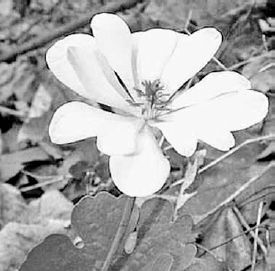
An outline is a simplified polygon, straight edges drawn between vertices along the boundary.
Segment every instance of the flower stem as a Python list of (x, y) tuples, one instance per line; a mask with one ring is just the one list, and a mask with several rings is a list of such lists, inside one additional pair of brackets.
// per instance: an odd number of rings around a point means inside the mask
[(134, 210), (135, 197), (130, 197), (126, 196), (126, 200), (123, 213), (118, 229), (114, 238), (112, 244), (108, 253), (105, 261), (102, 268), (102, 271), (107, 271), (111, 264), (113, 257), (117, 250), (126, 231), (132, 214), (133, 208)]

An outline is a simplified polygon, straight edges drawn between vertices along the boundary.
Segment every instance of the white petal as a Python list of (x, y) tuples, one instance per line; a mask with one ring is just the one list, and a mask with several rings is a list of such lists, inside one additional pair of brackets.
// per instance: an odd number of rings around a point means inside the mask
[(81, 102), (71, 102), (65, 104), (59, 108), (57, 110), (54, 114), (49, 127), (49, 134), (52, 141), (57, 144), (65, 144), (85, 139), (85, 138), (97, 136), (97, 143), (99, 150), (108, 155), (117, 154), (128, 154), (136, 151), (136, 137), (141, 125), (137, 119), (122, 116), (104, 111)]
[(189, 119), (193, 124), (201, 130), (207, 130), (209, 126), (212, 127), (216, 126), (225, 131), (235, 131), (247, 128), (261, 121), (266, 116), (268, 109), (268, 101), (264, 94), (250, 90), (243, 90), (243, 91), (228, 93), (217, 97), (204, 103), (189, 107), (173, 114), (180, 116), (180, 118)]
[(139, 89), (141, 89), (141, 82), (138, 76), (137, 66), (137, 62), (138, 46), (139, 40), (141, 36), (142, 36), (144, 32), (142, 31), (138, 31), (140, 32), (136, 32), (132, 33), (131, 37), (132, 39), (132, 67), (134, 82), (134, 86)]
[(202, 129), (198, 129), (197, 134), (199, 139), (215, 148), (220, 150), (223, 151), (228, 151), (229, 149), (235, 145), (235, 140), (233, 136), (230, 132), (221, 130), (218, 125), (212, 128), (210, 124), (206, 129), (200, 130)]
[(127, 155), (136, 152), (137, 146), (137, 137), (140, 130), (144, 123), (144, 122), (140, 120), (135, 118), (125, 117), (113, 114), (108, 113), (107, 119), (105, 116), (105, 123), (103, 122), (101, 123), (97, 137), (97, 146), (100, 151), (108, 155)]
[(167, 140), (178, 153), (184, 156), (190, 157), (195, 151), (197, 147), (197, 137), (193, 130), (193, 128), (189, 126), (187, 121), (179, 120), (178, 118), (178, 121), (161, 122), (154, 125), (157, 127), (161, 130)]
[(179, 108), (196, 104), (204, 102), (222, 94), (230, 92), (234, 92), (244, 90), (252, 88), (251, 87), (250, 81), (241, 75), (236, 72), (230, 71), (224, 71), (220, 72), (213, 72), (204, 77), (201, 81), (182, 94), (181, 93), (174, 99), (173, 104), (173, 108)]
[(179, 89), (186, 81), (192, 77), (207, 64), (208, 61), (213, 57), (220, 45), (222, 40), (221, 34), (217, 30), (213, 28), (205, 28), (195, 32), (187, 37), (185, 35), (181, 37), (174, 52), (166, 66), (163, 73), (162, 80), (161, 80), (166, 86), (169, 90), (171, 94), (172, 93)]
[(261, 93), (251, 90), (242, 90), (244, 91), (235, 92), (222, 95), (211, 101), (207, 104), (207, 108), (205, 107), (202, 112), (205, 112), (205, 117), (208, 116), (209, 120), (214, 122), (221, 127), (222, 127), (229, 131), (235, 131), (245, 129), (263, 120), (267, 114), (268, 110), (268, 100), (266, 96)]
[(158, 191), (164, 184), (170, 172), (170, 165), (167, 159), (163, 155), (151, 131), (146, 128), (141, 131), (138, 137), (138, 152), (132, 155), (122, 156), (111, 156), (109, 160), (111, 176), (119, 190), (130, 196), (134, 196), (141, 197), (150, 195)]
[(85, 51), (90, 50), (94, 51), (94, 44), (93, 39), (90, 35), (84, 34), (73, 34), (75, 35), (70, 35), (61, 40), (58, 41), (51, 46), (48, 50), (46, 54), (46, 60), (48, 65), (50, 69), (61, 82), (66, 85), (70, 88), (78, 93), (83, 96), (89, 96), (79, 79), (75, 72), (73, 68), (70, 64), (67, 57), (67, 51), (68, 47), (73, 46), (77, 46), (84, 49)]
[(113, 14), (102, 13), (94, 16), (91, 22), (91, 26), (98, 48), (101, 52), (106, 58), (109, 64), (115, 72), (119, 75), (123, 82), (127, 87), (131, 95), (135, 97), (135, 92), (133, 91), (134, 83), (132, 69), (132, 40), (130, 30), (126, 23), (117, 15)]
[(86, 138), (96, 136), (96, 128), (92, 125), (87, 125), (89, 117), (90, 117), (91, 113), (90, 107), (83, 103), (77, 102), (69, 102), (59, 107), (54, 114), (50, 123), (49, 128), (49, 135), (52, 142), (56, 144), (62, 144), (71, 143), (77, 141), (82, 140)]
[(138, 67), (138, 74), (141, 82), (146, 80), (153, 81), (160, 78), (165, 65), (168, 61), (174, 50), (177, 44), (178, 37), (181, 35), (176, 32), (171, 30), (165, 29), (151, 29), (140, 33), (138, 41), (137, 63)]
[(202, 103), (171, 113), (170, 117), (175, 122), (184, 126), (187, 124), (194, 132), (198, 138), (212, 146), (221, 150), (227, 150), (234, 145), (234, 140), (229, 131), (235, 131), (247, 128), (261, 121), (266, 116), (268, 109), (268, 101), (265, 95), (255, 91), (249, 90), (243, 90), (236, 92), (226, 93), (204, 103)]
[(94, 38), (92, 36), (85, 34), (73, 34), (55, 43), (47, 52), (46, 59), (50, 69), (60, 81), (79, 94), (96, 102), (98, 102), (126, 110), (130, 110), (128, 104), (122, 96), (117, 92), (118, 88), (117, 89), (109, 83), (99, 62), (98, 59)]

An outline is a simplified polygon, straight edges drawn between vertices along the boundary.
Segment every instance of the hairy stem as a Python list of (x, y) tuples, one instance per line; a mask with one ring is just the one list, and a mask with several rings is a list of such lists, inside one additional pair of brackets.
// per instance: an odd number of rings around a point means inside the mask
[(107, 271), (111, 264), (113, 257), (117, 250), (126, 231), (132, 214), (133, 208), (134, 210), (135, 197), (129, 197), (127, 196), (123, 213), (118, 229), (114, 238), (112, 244), (108, 253), (106, 259), (102, 268), (102, 271)]

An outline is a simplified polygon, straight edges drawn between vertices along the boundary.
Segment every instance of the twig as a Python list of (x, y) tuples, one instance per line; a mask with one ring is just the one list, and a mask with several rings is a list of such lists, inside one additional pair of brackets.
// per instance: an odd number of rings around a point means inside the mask
[[(215, 250), (215, 249), (224, 245), (225, 245), (233, 240), (242, 236), (252, 231), (256, 228), (257, 228), (257, 226), (253, 226), (255, 227), (252, 227), (249, 229), (239, 234), (229, 238), (223, 242), (210, 248), (209, 250)], [(260, 225), (259, 228), (261, 227)], [(204, 254), (200, 255), (201, 256)]]
[(192, 16), (192, 10), (193, 9), (189, 10), (186, 21), (184, 27), (184, 29), (188, 29), (188, 27), (190, 23)]
[(275, 139), (275, 134), (269, 134), (271, 135), (267, 135), (255, 138), (249, 139), (245, 141), (239, 145), (235, 147), (226, 153), (210, 163), (205, 166), (198, 171), (198, 174), (200, 174), (204, 172), (210, 168), (216, 165), (231, 155), (237, 151), (241, 148), (249, 144), (264, 140), (268, 140)]
[(125, 1), (113, 2), (90, 13), (84, 15), (79, 19), (60, 27), (54, 31), (49, 32), (31, 41), (20, 46), (14, 50), (6, 53), (0, 57), (0, 62), (3, 62), (12, 60), (18, 56), (41, 47), (59, 37), (63, 35), (68, 34), (76, 30), (89, 24), (91, 19), (96, 13), (107, 12), (113, 12), (113, 13), (122, 11), (126, 9), (130, 9), (140, 2), (142, 0), (123, 0)]
[[(253, 246), (253, 255), (252, 260), (251, 271), (254, 271), (255, 269), (256, 260), (257, 252), (258, 235), (259, 231), (258, 226), (255, 230), (255, 234)], [(262, 200), (259, 204), (257, 219), (257, 221), (256, 225), (259, 226), (260, 224), (262, 213), (263, 206), (263, 202)]]
[(229, 70), (223, 63), (214, 56), (213, 55), (212, 59), (222, 70), (227, 71)]
[(5, 107), (0, 105), (0, 113), (3, 114), (12, 115), (18, 117), (24, 117), (27, 115), (24, 112), (20, 111), (19, 111)]
[(227, 69), (231, 70), (235, 70), (249, 63), (259, 59), (260, 58), (267, 56), (268, 56), (268, 53), (265, 53), (260, 55), (249, 57), (251, 58), (242, 61), (235, 64), (234, 64)]
[[(238, 207), (240, 208), (244, 207), (244, 206), (252, 203), (266, 197), (266, 196), (270, 195), (275, 194), (275, 183), (274, 185), (270, 185), (266, 186), (252, 194), (253, 195), (250, 195), (246, 198), (240, 203), (238, 203)], [(270, 191), (262, 195), (260, 194), (265, 190)], [(256, 196), (259, 195), (258, 197)]]
[[(254, 240), (255, 241), (257, 239), (257, 242), (261, 249), (265, 256), (266, 254), (267, 256), (267, 250), (262, 240), (256, 237), (252, 229), (246, 221), (245, 219), (239, 210), (236, 206), (232, 206), (234, 207), (232, 208), (234, 212), (238, 218), (240, 222), (246, 229)], [(256, 228), (260, 227), (258, 226), (260, 225), (256, 225)]]
[(135, 197), (129, 197), (127, 196), (123, 213), (118, 229), (114, 238), (111, 246), (103, 266), (101, 270), (103, 271), (107, 271), (111, 264), (112, 260), (112, 259), (118, 248), (128, 225), (131, 217), (132, 212), (134, 208), (135, 201)]
[[(195, 243), (196, 246), (201, 249), (213, 256), (218, 262), (222, 262), (223, 260), (219, 257), (213, 252), (212, 253), (211, 249), (209, 249), (202, 245), (197, 243)], [(202, 256), (204, 254), (203, 252)]]
[(19, 188), (20, 192), (26, 192), (39, 188), (44, 187), (44, 186), (59, 182), (63, 181), (65, 177), (61, 176), (60, 177), (52, 180), (41, 182), (43, 183), (38, 183), (30, 186)]

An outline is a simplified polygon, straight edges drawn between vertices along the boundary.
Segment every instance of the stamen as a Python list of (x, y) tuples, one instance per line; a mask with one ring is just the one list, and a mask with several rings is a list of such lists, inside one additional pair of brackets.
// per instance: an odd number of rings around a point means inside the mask
[(143, 90), (141, 89), (135, 88), (137, 95), (141, 98), (142, 102), (140, 103), (135, 103), (136, 106), (141, 106), (142, 108), (142, 115), (148, 120), (157, 118), (161, 113), (166, 112), (171, 110), (167, 107), (167, 101), (169, 101), (169, 94), (163, 93), (164, 87), (161, 83), (159, 79), (156, 80), (152, 81), (150, 81), (146, 80), (141, 83), (144, 88)]

